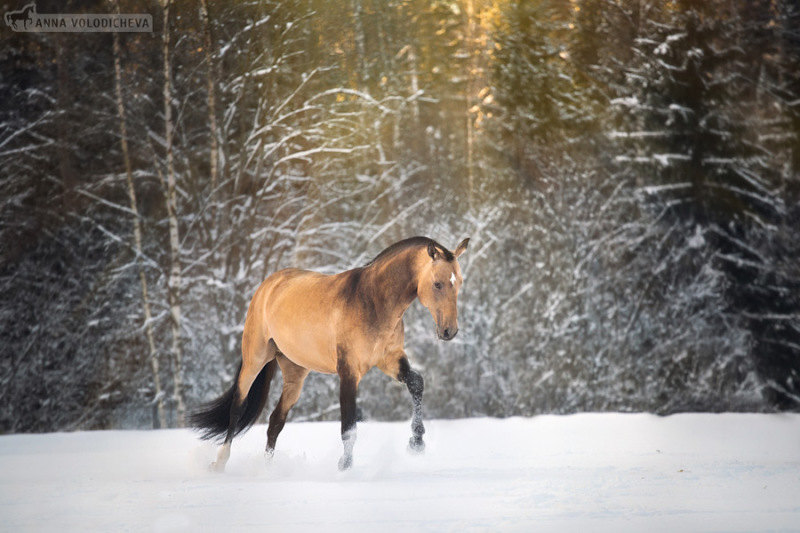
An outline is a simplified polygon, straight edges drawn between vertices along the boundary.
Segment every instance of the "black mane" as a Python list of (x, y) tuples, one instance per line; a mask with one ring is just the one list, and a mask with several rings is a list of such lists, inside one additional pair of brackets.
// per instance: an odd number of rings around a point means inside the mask
[(399, 241), (389, 246), (372, 259), (372, 260), (364, 266), (366, 267), (389, 258), (400, 252), (410, 248), (425, 247), (432, 243), (436, 248), (444, 257), (448, 261), (453, 261), (455, 258), (452, 252), (436, 241), (428, 237), (416, 236)]

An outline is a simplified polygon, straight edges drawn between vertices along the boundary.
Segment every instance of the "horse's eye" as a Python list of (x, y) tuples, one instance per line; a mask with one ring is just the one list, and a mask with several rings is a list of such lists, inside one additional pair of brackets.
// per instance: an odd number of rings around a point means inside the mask
[(441, 290), (443, 286), (443, 284), (439, 282), (435, 282), (434, 285), (434, 286), (437, 290)]

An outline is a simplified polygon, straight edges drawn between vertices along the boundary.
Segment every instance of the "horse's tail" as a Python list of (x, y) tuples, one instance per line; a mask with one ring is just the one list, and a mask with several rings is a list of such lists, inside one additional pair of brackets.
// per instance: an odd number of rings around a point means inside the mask
[[(229, 427), (232, 405), (237, 395), (238, 378), (241, 371), (241, 362), (230, 389), (216, 399), (199, 407), (188, 415), (189, 425), (202, 432), (201, 439), (214, 439), (226, 435)], [(269, 393), (271, 379), (275, 372), (277, 362), (274, 358), (264, 366), (254, 381), (243, 404), (241, 414), (234, 433), (235, 436), (252, 426), (256, 421), (266, 405)]]

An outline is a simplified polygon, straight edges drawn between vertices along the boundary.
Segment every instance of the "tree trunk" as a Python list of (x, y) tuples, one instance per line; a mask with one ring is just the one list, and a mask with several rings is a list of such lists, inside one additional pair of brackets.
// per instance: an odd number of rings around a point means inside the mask
[(170, 0), (163, 0), (163, 58), (164, 80), (163, 93), (167, 174), (167, 186), (166, 201), (168, 216), (170, 255), (171, 266), (168, 282), (168, 292), (172, 332), (172, 347), (174, 387), (173, 397), (176, 407), (176, 425), (182, 427), (184, 423), (185, 407), (183, 397), (182, 362), (180, 293), (181, 285), (180, 246), (177, 212), (177, 199), (173, 147), (173, 130), (171, 104), (171, 87), (169, 45), (170, 45), (169, 18)]
[(472, 212), (474, 203), (474, 173), (473, 169), (474, 163), (474, 135), (473, 114), (472, 110), (473, 106), (475, 65), (474, 34), (474, 5), (473, 0), (466, 0), (466, 44), (468, 56), (467, 64), (466, 101), (466, 138), (468, 190), (468, 204), (470, 212)]
[[(166, 427), (166, 421), (160, 377), (158, 356), (155, 346), (152, 328), (152, 315), (149, 303), (148, 292), (148, 286), (144, 268), (141, 262), (142, 250), (142, 232), (132, 174), (132, 170), (127, 139), (127, 127), (121, 87), (122, 83), (121, 76), (119, 33), (113, 32), (113, 45), (115, 76), (115, 86), (117, 109), (119, 120), (121, 144), (126, 174), (131, 210), (134, 214), (134, 244), (142, 294), (142, 300), (145, 320), (144, 324), (149, 350), (149, 360), (153, 374), (154, 389), (154, 399), (156, 404), (157, 420), (157, 427), (162, 428)], [(116, 11), (119, 15), (119, 3), (115, 2)]]
[(200, 15), (203, 28), (204, 48), (207, 67), (206, 71), (207, 93), (208, 116), (211, 140), (210, 145), (210, 173), (211, 199), (213, 200), (218, 181), (218, 131), (216, 117), (216, 106), (214, 84), (214, 73), (211, 32), (207, 0), (200, 0)]
[(358, 87), (359, 90), (363, 90), (364, 86), (369, 78), (366, 66), (367, 62), (364, 30), (362, 18), (363, 9), (361, 4), (361, 0), (353, 0), (353, 8), (354, 32), (356, 51), (356, 60)]
[[(153, 376), (155, 398), (157, 417), (157, 427), (162, 428), (166, 427), (166, 421), (160, 377), (158, 356), (155, 346), (152, 328), (152, 316), (148, 296), (148, 286), (144, 268), (141, 262), (142, 250), (142, 230), (138, 210), (135, 190), (133, 181), (131, 164), (127, 139), (127, 127), (121, 85), (120, 44), (119, 33), (113, 32), (113, 46), (115, 77), (115, 86), (117, 109), (119, 121), (121, 145), (126, 173), (127, 183), (131, 209), (133, 213), (134, 231), (134, 243), (138, 270), (140, 281), (144, 314), (145, 319), (144, 324), (149, 350), (149, 360)], [(115, 2), (116, 11), (119, 15), (119, 3)]]
[(415, 49), (413, 44), (408, 47), (408, 58), (410, 69), (410, 89), (413, 96), (412, 105), (412, 112), (415, 127), (419, 126), (420, 113), (418, 100), (419, 86), (419, 78), (417, 60)]
[(58, 121), (58, 142), (57, 147), (59, 176), (62, 183), (63, 193), (61, 197), (63, 212), (70, 212), (76, 208), (77, 196), (75, 192), (78, 174), (74, 160), (74, 138), (71, 130), (73, 115), (71, 108), (75, 99), (72, 93), (72, 82), (69, 67), (70, 59), (67, 47), (71, 41), (65, 35), (58, 35), (54, 40), (56, 44), (57, 80), (57, 107), (63, 114)]

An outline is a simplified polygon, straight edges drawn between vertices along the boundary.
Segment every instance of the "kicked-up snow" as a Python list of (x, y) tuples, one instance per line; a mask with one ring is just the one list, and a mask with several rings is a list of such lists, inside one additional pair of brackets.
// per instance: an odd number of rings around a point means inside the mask
[(341, 448), (338, 423), (288, 423), (270, 465), (264, 463), (265, 428), (259, 425), (234, 442), (226, 473), (220, 474), (206, 469), (215, 456), (215, 446), (198, 440), (190, 430), (86, 432), (0, 436), (0, 524), (7, 531), (652, 531), (755, 531), (800, 530), (800, 414), (686, 414), (667, 417), (639, 414), (585, 414), (504, 419), (435, 420), (427, 422), (427, 449), (423, 455), (408, 454), (409, 423), (359, 423), (352, 470), (343, 473), (336, 470)]

